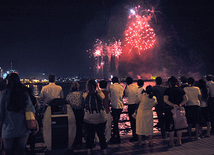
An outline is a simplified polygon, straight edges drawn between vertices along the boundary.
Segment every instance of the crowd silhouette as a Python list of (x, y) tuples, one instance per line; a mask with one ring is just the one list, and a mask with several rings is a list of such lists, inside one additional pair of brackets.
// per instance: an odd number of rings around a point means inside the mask
[[(203, 78), (196, 81), (193, 77), (183, 76), (177, 79), (175, 76), (172, 76), (165, 81), (160, 77), (156, 77), (155, 82), (155, 86), (148, 85), (144, 91), (144, 81), (140, 78), (135, 83), (131, 76), (126, 78), (126, 86), (121, 85), (119, 78), (115, 76), (111, 80), (111, 84), (104, 80), (98, 81), (94, 79), (89, 79), (86, 83), (86, 91), (80, 90), (80, 84), (75, 81), (71, 83), (69, 94), (64, 97), (63, 91), (61, 86), (55, 84), (56, 79), (55, 75), (49, 75), (49, 84), (43, 87), (38, 98), (33, 97), (31, 90), (24, 86), (20, 81), (19, 77), (16, 73), (12, 73), (7, 76), (6, 80), (1, 80), (0, 85), (0, 125), (1, 133), (2, 151), (7, 155), (13, 154), (15, 152), (18, 154), (26, 154), (26, 149), (27, 139), (29, 138), (31, 153), (34, 154), (35, 144), (35, 137), (42, 123), (37, 114), (40, 108), (50, 106), (49, 103), (54, 99), (59, 98), (63, 99), (69, 104), (73, 111), (76, 123), (76, 134), (74, 142), (69, 148), (74, 150), (84, 145), (84, 141), (89, 155), (95, 146), (95, 142), (99, 141), (101, 150), (103, 150), (103, 154), (107, 154), (108, 145), (121, 143), (120, 129), (118, 124), (124, 107), (123, 97), (128, 99), (128, 113), (132, 135), (129, 141), (135, 143), (139, 146), (145, 145), (148, 135), (148, 143), (152, 148), (153, 144), (153, 106), (158, 117), (158, 123), (156, 127), (160, 130), (161, 136), (164, 140), (169, 137), (168, 147), (182, 146), (182, 131), (187, 128), (189, 141), (196, 140), (206, 137), (210, 137), (211, 133), (214, 133), (214, 84), (212, 75), (207, 75)], [(29, 130), (26, 125), (25, 113), (27, 104), (38, 120), (39, 124), (37, 129), (33, 130)], [(202, 127), (207, 126), (206, 134), (203, 136)], [(174, 139), (175, 131), (177, 136), (176, 144)], [(180, 127), (176, 124), (180, 120)], [(195, 132), (191, 132), (194, 126)], [(181, 115), (182, 111), (186, 115)]]

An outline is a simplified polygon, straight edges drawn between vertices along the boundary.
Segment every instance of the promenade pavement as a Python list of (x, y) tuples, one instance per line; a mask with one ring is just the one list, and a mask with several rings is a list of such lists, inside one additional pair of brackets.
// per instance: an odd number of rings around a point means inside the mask
[[(154, 141), (153, 139), (154, 144), (152, 147), (147, 144), (140, 146), (136, 145), (136, 142), (129, 142), (130, 136), (126, 135), (125, 136), (121, 136), (122, 139), (120, 144), (114, 144), (108, 145), (107, 154), (111, 155), (133, 155), (142, 154), (163, 155), (214, 155), (214, 135), (211, 135), (211, 137), (203, 138), (196, 140), (193, 138), (191, 142), (189, 142), (187, 136), (184, 135), (182, 138), (182, 146), (168, 147), (168, 138), (164, 139), (162, 139), (160, 135), (156, 134), (155, 136), (154, 134)], [(84, 145), (82, 147), (74, 149), (75, 150), (56, 150), (44, 153), (45, 149), (45, 144), (43, 143), (37, 143), (36, 148), (36, 155), (43, 155), (47, 154), (54, 155), (63, 155), (63, 154), (67, 155), (71, 154), (80, 155), (85, 155), (87, 154), (87, 150)], [(97, 155), (101, 155), (104, 153), (101, 149), (100, 151), (99, 143), (96, 143), (96, 147), (93, 149), (92, 154)]]

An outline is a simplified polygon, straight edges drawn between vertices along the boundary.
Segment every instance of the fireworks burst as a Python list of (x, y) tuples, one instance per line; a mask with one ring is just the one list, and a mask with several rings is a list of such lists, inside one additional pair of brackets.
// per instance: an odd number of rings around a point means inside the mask
[(115, 68), (118, 69), (119, 57), (121, 55), (122, 51), (121, 45), (121, 41), (116, 41), (116, 39), (115, 38), (113, 43), (110, 39), (108, 43), (104, 43), (100, 40), (98, 38), (95, 42), (95, 44), (93, 50), (90, 49), (86, 51), (89, 53), (89, 58), (93, 58), (94, 60), (94, 69), (95, 73), (100, 76), (101, 78), (104, 73), (104, 68), (107, 68), (107, 72), (110, 72), (110, 66), (111, 58), (113, 55), (116, 59), (115, 60)]
[(122, 54), (121, 41), (119, 40), (120, 41), (116, 41), (114, 38), (115, 41), (112, 43), (108, 43), (110, 44), (106, 46), (106, 48), (108, 52), (109, 53), (114, 56), (117, 57), (118, 57)]
[[(154, 14), (154, 10), (141, 10), (139, 13), (140, 7), (140, 6), (136, 7), (135, 6), (135, 10), (131, 10), (131, 14), (129, 16), (129, 21), (127, 30), (125, 32), (125, 38), (126, 44), (125, 46), (129, 47), (129, 54), (133, 49), (137, 49), (139, 54), (140, 54), (141, 51), (144, 51), (153, 47), (156, 40), (155, 36), (154, 29), (152, 29), (149, 23), (149, 22)], [(144, 15), (139, 15), (142, 14)]]

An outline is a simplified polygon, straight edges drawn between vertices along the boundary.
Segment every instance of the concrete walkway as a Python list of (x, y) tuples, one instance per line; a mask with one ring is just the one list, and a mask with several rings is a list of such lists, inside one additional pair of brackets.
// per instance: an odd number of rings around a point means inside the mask
[[(162, 155), (160, 154), (169, 155), (214, 155), (214, 135), (211, 135), (211, 137), (205, 138), (198, 140), (197, 141), (193, 139), (190, 143), (187, 138), (188, 137), (183, 137), (182, 140), (182, 146), (177, 146), (170, 148), (168, 146), (168, 139), (162, 139), (160, 135), (156, 134), (158, 135), (154, 135), (154, 144), (151, 148), (147, 143), (145, 145), (141, 146), (136, 145), (136, 142), (129, 142), (130, 136), (123, 136), (121, 137), (122, 139), (120, 144), (116, 144), (108, 145), (107, 154), (118, 155), (128, 155), (145, 154), (149, 154)], [(56, 155), (70, 154), (81, 155), (85, 155), (87, 154), (87, 150), (84, 145), (82, 147), (74, 149), (73, 151), (64, 149), (65, 150), (57, 150), (51, 151), (45, 154)], [(40, 143), (36, 145), (36, 155), (44, 155), (45, 147), (44, 143)], [(96, 146), (92, 152), (92, 154), (97, 155), (102, 155), (103, 151), (100, 150), (99, 143), (96, 143)]]

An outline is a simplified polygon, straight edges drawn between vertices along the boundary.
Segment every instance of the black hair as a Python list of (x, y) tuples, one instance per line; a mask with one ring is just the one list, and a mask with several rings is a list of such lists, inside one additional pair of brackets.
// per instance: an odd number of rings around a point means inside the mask
[(9, 102), (7, 106), (8, 111), (19, 112), (25, 109), (26, 105), (27, 105), (28, 101), (27, 91), (25, 87), (20, 81), (20, 80), (19, 76), (15, 73), (12, 73), (7, 76), (8, 84), (9, 98)]
[(150, 85), (146, 87), (146, 92), (149, 96), (150, 99), (153, 98), (154, 94), (153, 96), (153, 87)]
[(195, 81), (193, 77), (189, 77), (188, 80), (187, 80), (189, 85), (193, 86)]
[(133, 79), (131, 77), (127, 77), (126, 80), (126, 82), (128, 85), (133, 83)]
[(202, 99), (206, 99), (208, 96), (208, 92), (206, 84), (206, 81), (202, 79), (201, 78), (198, 82), (198, 87), (200, 88), (202, 95)]
[(157, 85), (163, 84), (162, 83), (162, 78), (160, 77), (156, 77), (156, 79), (155, 80)]
[(94, 79), (90, 79), (87, 84), (88, 90), (90, 92), (92, 92), (96, 90), (96, 85), (97, 87), (96, 81)]
[(140, 88), (141, 87), (144, 85), (144, 81), (142, 79), (138, 79), (140, 80), (137, 80), (137, 84)]
[(182, 75), (180, 79), (182, 83), (187, 83), (188, 78), (186, 78), (188, 77), (184, 75), (183, 77)]
[(175, 87), (177, 85), (177, 81), (178, 82), (176, 77), (175, 76), (171, 76), (168, 80), (168, 82), (172, 85), (170, 86)]
[(56, 78), (57, 77), (53, 74), (50, 74), (49, 77), (49, 82), (55, 82)]
[(208, 81), (212, 81), (213, 80), (213, 76), (211, 74), (207, 74), (209, 75), (206, 75), (206, 80)]
[(118, 77), (114, 76), (112, 79), (112, 82), (115, 83), (119, 83)]
[(107, 88), (107, 82), (104, 80), (103, 80), (99, 82), (100, 86), (100, 88), (104, 88), (103, 89)]

